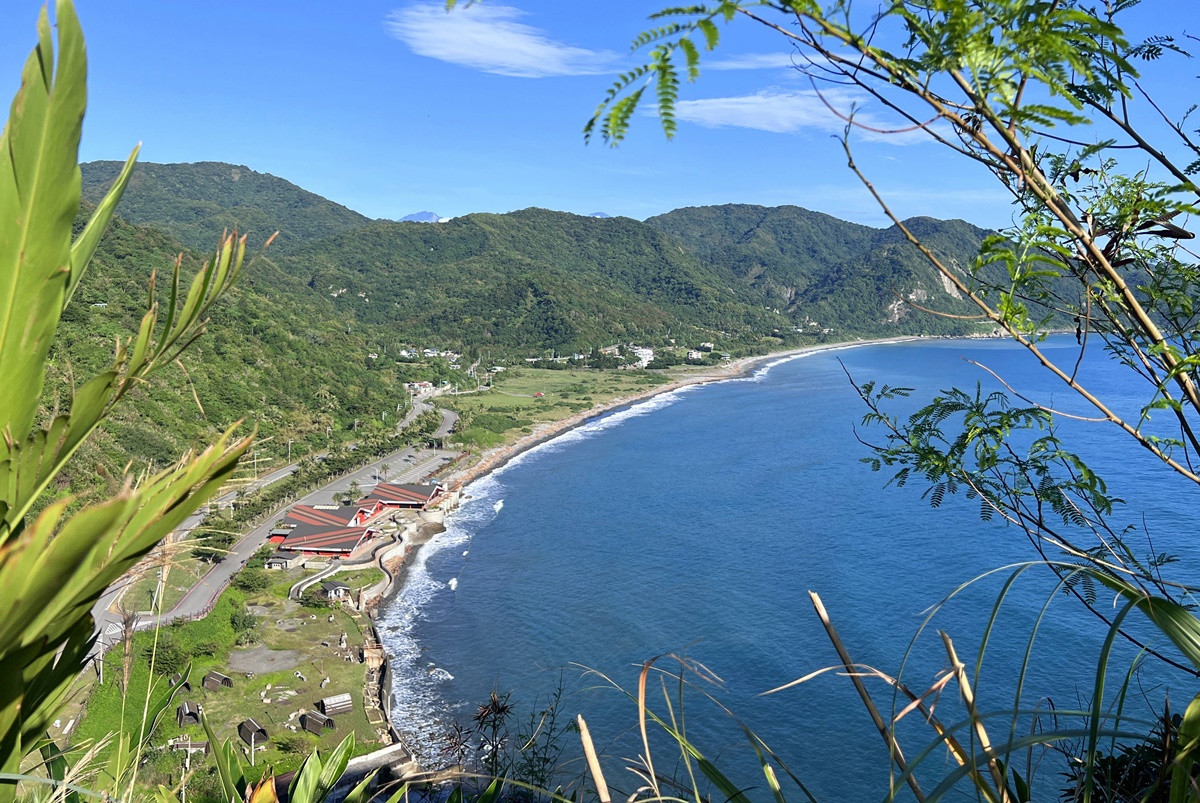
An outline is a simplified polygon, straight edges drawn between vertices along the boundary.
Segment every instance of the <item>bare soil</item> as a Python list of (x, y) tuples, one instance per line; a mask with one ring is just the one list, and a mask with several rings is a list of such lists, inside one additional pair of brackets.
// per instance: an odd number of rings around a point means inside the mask
[(228, 662), (228, 669), (237, 672), (251, 672), (259, 674), (290, 669), (300, 664), (302, 655), (296, 650), (273, 650), (264, 645), (260, 644), (248, 649), (235, 651), (231, 656)]

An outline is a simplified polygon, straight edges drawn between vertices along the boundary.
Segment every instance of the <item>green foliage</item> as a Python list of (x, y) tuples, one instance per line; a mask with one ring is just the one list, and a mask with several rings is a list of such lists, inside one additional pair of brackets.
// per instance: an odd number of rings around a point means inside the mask
[(153, 666), (156, 673), (168, 676), (180, 671), (188, 662), (188, 656), (175, 638), (166, 633), (155, 642), (145, 645), (142, 650), (142, 657), (148, 666)]
[[(171, 165), (141, 163), (132, 174), (127, 192), (117, 210), (120, 216), (132, 222), (155, 224), (190, 249), (205, 249), (214, 232), (237, 229), (251, 233), (256, 246), (274, 231), (280, 232), (275, 248), (283, 251), (370, 222), (367, 217), (276, 177), (241, 166), (212, 162), (197, 162)], [(97, 202), (119, 171), (120, 163), (108, 161), (82, 164), (82, 189), (85, 200)]]
[(244, 611), (235, 611), (230, 618), (230, 623), (235, 632), (239, 634), (254, 630), (259, 625), (259, 618), (251, 613)]
[[(45, 504), (62, 470), (118, 405), (159, 370), (177, 359), (202, 331), (206, 317), (241, 269), (245, 244), (226, 238), (210, 262), (185, 283), (178, 267), (150, 291), (149, 308), (92, 378), (61, 385), (46, 369), (52, 341), (104, 232), (132, 167), (132, 158), (86, 224), (76, 227), (80, 182), (77, 156), (86, 96), (84, 41), (71, 3), (62, 0), (56, 5), (57, 51), (46, 11), (39, 18), (37, 46), (26, 63), (20, 89), (0, 139), (0, 343), (0, 430), (0, 559), (0, 606), (8, 613), (0, 629), (0, 669), (5, 691), (0, 696), (0, 772), (17, 773), (25, 756), (38, 751), (74, 677), (83, 669), (92, 641), (90, 609), (102, 592), (211, 496), (229, 475), (249, 443), (225, 431), (210, 448), (175, 462), (166, 471), (134, 477), (114, 496), (68, 516), (66, 500)], [(51, 414), (39, 409), (43, 392), (66, 401)], [(0, 800), (14, 800), (16, 785), (7, 780), (0, 787)]]
[(333, 602), (327, 598), (321, 590), (319, 586), (311, 586), (302, 593), (299, 601), (303, 607), (314, 610), (325, 610), (333, 607)]
[(260, 593), (264, 591), (270, 586), (271, 582), (269, 575), (264, 569), (247, 567), (233, 576), (232, 585), (242, 591), (253, 593)]

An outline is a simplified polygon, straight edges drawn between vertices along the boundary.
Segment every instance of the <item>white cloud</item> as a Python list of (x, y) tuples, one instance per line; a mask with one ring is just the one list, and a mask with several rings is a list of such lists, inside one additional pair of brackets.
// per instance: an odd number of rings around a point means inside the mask
[(906, 124), (898, 124), (882, 120), (863, 109), (865, 96), (839, 89), (823, 91), (824, 101), (816, 91), (766, 89), (750, 95), (678, 101), (675, 112), (677, 119), (710, 128), (729, 127), (747, 128), (775, 133), (796, 133), (807, 131), (842, 134), (847, 122), (829, 109), (829, 105), (847, 117), (853, 109), (855, 122), (881, 131), (857, 128), (852, 137), (895, 144), (910, 144), (928, 140), (928, 135), (918, 130), (892, 134), (879, 132), (906, 128)]
[(516, 21), (526, 13), (516, 8), (486, 2), (458, 8), (448, 14), (441, 3), (415, 5), (393, 11), (385, 22), (386, 31), (420, 55), (498, 75), (532, 78), (554, 76), (609, 74), (618, 63), (618, 55), (609, 51), (597, 51), (573, 46), (550, 38), (541, 29)]
[(789, 53), (764, 53), (762, 54), (745, 54), (701, 62), (701, 69), (722, 70), (741, 70), (793, 68), (797, 65)]

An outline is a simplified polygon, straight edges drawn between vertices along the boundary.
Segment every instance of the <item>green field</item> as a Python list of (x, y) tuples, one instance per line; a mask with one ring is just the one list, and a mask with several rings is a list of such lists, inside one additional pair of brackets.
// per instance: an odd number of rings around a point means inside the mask
[[(107, 654), (103, 684), (88, 672), (80, 680), (75, 693), (86, 697), (83, 717), (71, 740), (74, 747), (83, 747), (120, 726), (135, 736), (142, 731), (143, 710), (152, 676), (156, 695), (165, 688), (166, 678), (191, 662), (191, 690), (181, 690), (166, 711), (152, 740), (138, 784), (170, 783), (178, 779), (184, 755), (161, 749), (168, 739), (185, 734), (198, 741), (207, 740), (202, 726), (178, 727), (174, 714), (178, 703), (189, 701), (199, 704), (220, 739), (233, 738), (235, 747), (245, 752), (236, 730), (239, 723), (251, 717), (268, 731), (269, 747), (256, 755), (256, 766), (282, 772), (295, 768), (314, 747), (326, 752), (354, 731), (357, 755), (380, 747), (377, 731), (364, 710), (365, 665), (360, 660), (362, 616), (344, 607), (311, 608), (286, 598), (288, 587), (311, 571), (255, 571), (269, 581), (267, 587), (252, 594), (232, 587), (223, 594), (213, 612), (204, 619), (135, 634), (128, 662), (122, 645)], [(340, 693), (350, 693), (355, 710), (334, 718), (337, 728), (317, 737), (299, 730), (299, 711), (315, 710), (318, 699)], [(189, 789), (199, 792), (215, 783), (212, 758), (195, 755)], [(356, 590), (384, 578), (378, 569), (368, 568), (335, 576)], [(211, 669), (233, 678), (233, 688), (204, 689), (200, 681)], [(258, 617), (239, 647), (234, 618), (248, 610)], [(345, 650), (339, 646), (341, 635), (348, 636)], [(150, 655), (154, 654), (156, 669), (151, 672)]]
[[(166, 561), (162, 566), (152, 566), (137, 579), (121, 597), (118, 603), (122, 609), (145, 611), (151, 610), (151, 602), (159, 595), (157, 610), (164, 612), (171, 611), (207, 572), (212, 569), (212, 565), (198, 560), (184, 552)], [(161, 589), (159, 589), (160, 575), (164, 575)], [(180, 543), (191, 545), (189, 541)]]
[(439, 398), (439, 402), (456, 410), (464, 419), (453, 439), (467, 447), (488, 448), (511, 442), (531, 432), (535, 424), (557, 421), (620, 397), (632, 396), (687, 375), (710, 372), (711, 368), (681, 367), (663, 371), (608, 371), (517, 368), (494, 375), (493, 388), (475, 393)]

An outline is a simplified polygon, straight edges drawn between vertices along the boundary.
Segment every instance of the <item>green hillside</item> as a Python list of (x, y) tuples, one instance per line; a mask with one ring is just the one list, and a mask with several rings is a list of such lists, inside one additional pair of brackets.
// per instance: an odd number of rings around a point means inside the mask
[[(235, 226), (262, 236), (278, 227), (282, 237), (248, 279), (241, 317), (254, 341), (232, 346), (235, 335), (214, 330), (213, 348), (262, 352), (256, 359), (273, 366), (272, 354), (286, 351), (290, 359), (326, 360), (333, 334), (354, 341), (356, 353), (380, 352), (384, 343), (417, 343), (509, 358), (584, 351), (619, 342), (687, 346), (709, 341), (735, 353), (761, 352), (810, 339), (931, 333), (957, 334), (975, 331), (975, 323), (917, 313), (908, 303), (958, 314), (969, 311), (922, 256), (893, 229), (874, 229), (795, 207), (717, 206), (682, 209), (641, 222), (627, 218), (592, 218), (535, 208), (502, 214), (474, 214), (437, 224), (374, 221), (273, 176), (222, 163), (139, 166), (119, 210), (127, 218), (169, 233), (191, 248), (206, 247), (223, 228)], [(984, 232), (962, 221), (910, 220), (935, 250), (956, 265), (971, 265)], [(117, 163), (99, 162), (84, 165), (85, 195), (97, 197)]]
[(597, 219), (539, 209), (529, 209), (503, 215), (475, 214), (439, 224), (378, 222), (304, 246), (279, 260), (280, 267), (364, 322), (392, 327), (411, 338), (431, 338), (463, 348), (477, 347), (522, 353), (548, 350), (571, 351), (630, 340), (657, 345), (672, 337), (687, 342), (719, 339), (748, 346), (788, 324), (787, 319), (766, 309), (763, 294), (740, 285), (732, 273), (687, 253), (678, 243), (642, 223), (626, 218)]
[[(257, 172), (247, 167), (215, 162), (164, 164), (138, 163), (117, 212), (131, 222), (155, 225), (194, 251), (210, 249), (223, 229), (236, 229), (250, 234), (250, 246), (257, 249), (276, 229), (281, 233), (272, 249), (281, 254), (303, 242), (324, 237), (370, 222), (369, 218), (273, 175)], [(84, 201), (97, 203), (123, 165), (115, 161), (99, 161), (82, 164)]]
[[(388, 358), (385, 352), (398, 353), (400, 344), (373, 326), (351, 325), (330, 300), (310, 291), (263, 258), (251, 265), (238, 286), (216, 308), (206, 335), (182, 356), (181, 364), (167, 370), (120, 408), (97, 437), (89, 441), (64, 478), (64, 490), (85, 491), (96, 488), (96, 476), (118, 479), (125, 464), (165, 466), (192, 444), (202, 442), (242, 417), (260, 432), (258, 458), (263, 467), (283, 458), (290, 439), (297, 455), (347, 436), (359, 420), (357, 437), (384, 430), (384, 420), (396, 422), (396, 405), (408, 401), (403, 382), (418, 379), (438, 380), (452, 376), (445, 362), (413, 363)], [(184, 272), (194, 271), (201, 258), (162, 232), (117, 219), (110, 228), (72, 304), (66, 310), (49, 367), (52, 376), (87, 376), (111, 360), (115, 337), (127, 338), (145, 309), (151, 275), (156, 272), (160, 298), (177, 254), (184, 251)], [(46, 399), (47, 411), (56, 402)]]
[[(897, 227), (873, 229), (793, 206), (771, 208), (748, 205), (683, 208), (646, 220), (646, 224), (675, 238), (701, 260), (728, 267), (743, 283), (764, 293), (770, 304), (808, 328), (828, 328), (843, 334), (871, 335), (937, 333), (958, 335), (971, 329), (961, 321), (918, 313), (907, 301), (921, 307), (958, 314), (971, 314), (974, 310), (958, 298), (924, 256), (906, 240)], [(987, 232), (964, 222), (918, 218), (905, 222), (937, 254), (951, 264), (970, 267)]]

